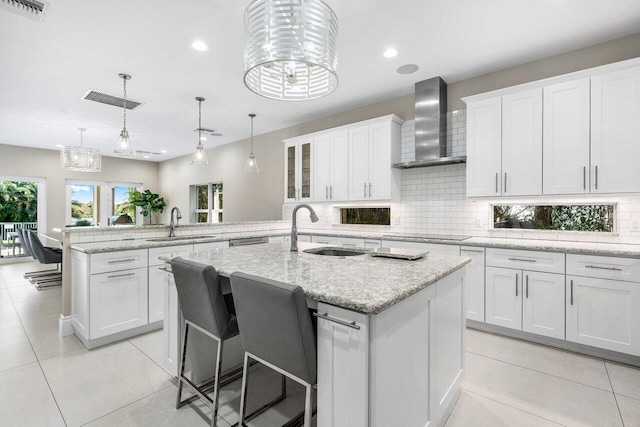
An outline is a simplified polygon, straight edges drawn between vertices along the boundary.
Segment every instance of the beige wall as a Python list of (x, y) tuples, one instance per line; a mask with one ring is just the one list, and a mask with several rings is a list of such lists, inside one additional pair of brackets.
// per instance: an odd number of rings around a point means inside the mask
[(157, 192), (158, 186), (158, 163), (122, 159), (111, 157), (103, 157), (102, 173), (86, 173), (69, 171), (64, 169), (60, 166), (60, 151), (29, 148), (7, 145), (0, 145), (0, 175), (7, 176), (41, 177), (46, 179), (46, 195), (47, 229), (50, 230), (55, 227), (65, 227), (65, 179), (100, 181), (127, 182), (142, 182), (145, 187)]

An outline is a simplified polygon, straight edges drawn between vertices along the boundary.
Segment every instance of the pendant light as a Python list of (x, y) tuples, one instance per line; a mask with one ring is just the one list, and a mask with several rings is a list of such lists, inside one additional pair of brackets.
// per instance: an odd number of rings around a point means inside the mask
[(254, 93), (268, 98), (287, 101), (303, 101), (325, 96), (333, 92), (338, 86), (336, 44), (338, 32), (337, 16), (323, 0), (253, 0), (246, 9), (244, 16), (246, 38), (245, 50), (244, 84)]
[(202, 130), (201, 119), (201, 105), (205, 98), (201, 97), (194, 98), (198, 101), (199, 105), (199, 111), (198, 134), (198, 144), (195, 152), (192, 158), (191, 165), (198, 166), (208, 166), (208, 160), (202, 144), (201, 134)]
[(119, 77), (123, 79), (124, 102), (123, 103), (123, 128), (120, 135), (116, 148), (114, 152), (117, 156), (124, 157), (135, 157), (135, 151), (132, 149), (128, 131), (127, 132), (126, 125), (127, 101), (127, 91), (126, 86), (127, 80), (131, 80), (131, 76), (127, 74), (119, 74)]
[(60, 154), (61, 164), (64, 169), (83, 172), (101, 172), (101, 154), (99, 150), (85, 147), (83, 145), (83, 132), (87, 129), (83, 128), (78, 128), (81, 136), (80, 146), (65, 146)]
[(251, 151), (246, 163), (245, 167), (245, 171), (249, 173), (259, 173), (258, 165), (253, 152), (254, 141), (253, 134), (254, 133), (253, 128), (253, 120), (256, 116), (256, 114), (250, 113), (249, 116), (251, 120)]

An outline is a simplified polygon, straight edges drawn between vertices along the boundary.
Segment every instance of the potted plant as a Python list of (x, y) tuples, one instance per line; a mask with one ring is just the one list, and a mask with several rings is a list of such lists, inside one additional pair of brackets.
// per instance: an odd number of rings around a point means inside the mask
[[(129, 199), (130, 203), (137, 207), (141, 207), (141, 212), (144, 217), (144, 222), (147, 224), (157, 223), (157, 214), (163, 213), (166, 203), (163, 198), (147, 189), (142, 192), (136, 190), (129, 193)], [(155, 218), (151, 214), (155, 214)]]

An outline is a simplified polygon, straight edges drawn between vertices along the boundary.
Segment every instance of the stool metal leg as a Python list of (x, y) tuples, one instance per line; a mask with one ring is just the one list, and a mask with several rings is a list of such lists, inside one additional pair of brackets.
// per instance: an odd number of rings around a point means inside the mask
[(241, 427), (245, 427), (245, 416), (247, 396), (247, 383), (249, 371), (248, 358), (249, 357), (247, 352), (245, 352), (244, 359), (243, 375), (242, 379), (241, 392), (241, 398), (240, 407), (239, 420), (238, 425)]
[(220, 383), (220, 376), (221, 372), (222, 360), (223, 340), (219, 340), (217, 343), (217, 357), (214, 388), (213, 396), (212, 423), (212, 427), (216, 427), (218, 408), (219, 401)]
[(176, 409), (179, 409), (183, 404), (181, 401), (182, 390), (183, 386), (183, 380), (182, 380), (184, 373), (185, 363), (186, 357), (187, 341), (189, 326), (189, 324), (185, 322), (184, 332), (183, 345), (181, 357), (181, 362), (178, 373), (178, 390), (176, 402)]

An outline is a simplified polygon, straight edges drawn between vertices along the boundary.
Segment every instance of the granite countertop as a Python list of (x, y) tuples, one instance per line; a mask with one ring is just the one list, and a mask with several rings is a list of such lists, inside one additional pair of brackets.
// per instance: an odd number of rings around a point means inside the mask
[(368, 254), (341, 258), (337, 257), (308, 254), (301, 251), (310, 248), (328, 246), (318, 244), (299, 242), (299, 252), (291, 252), (289, 244), (267, 244), (171, 254), (160, 258), (167, 261), (177, 256), (214, 266), (220, 275), (227, 276), (234, 272), (243, 272), (295, 285), (301, 286), (309, 298), (325, 303), (368, 314), (376, 314), (421, 290), (462, 267), (469, 262), (470, 258), (430, 254), (421, 259), (412, 261), (372, 257)]

